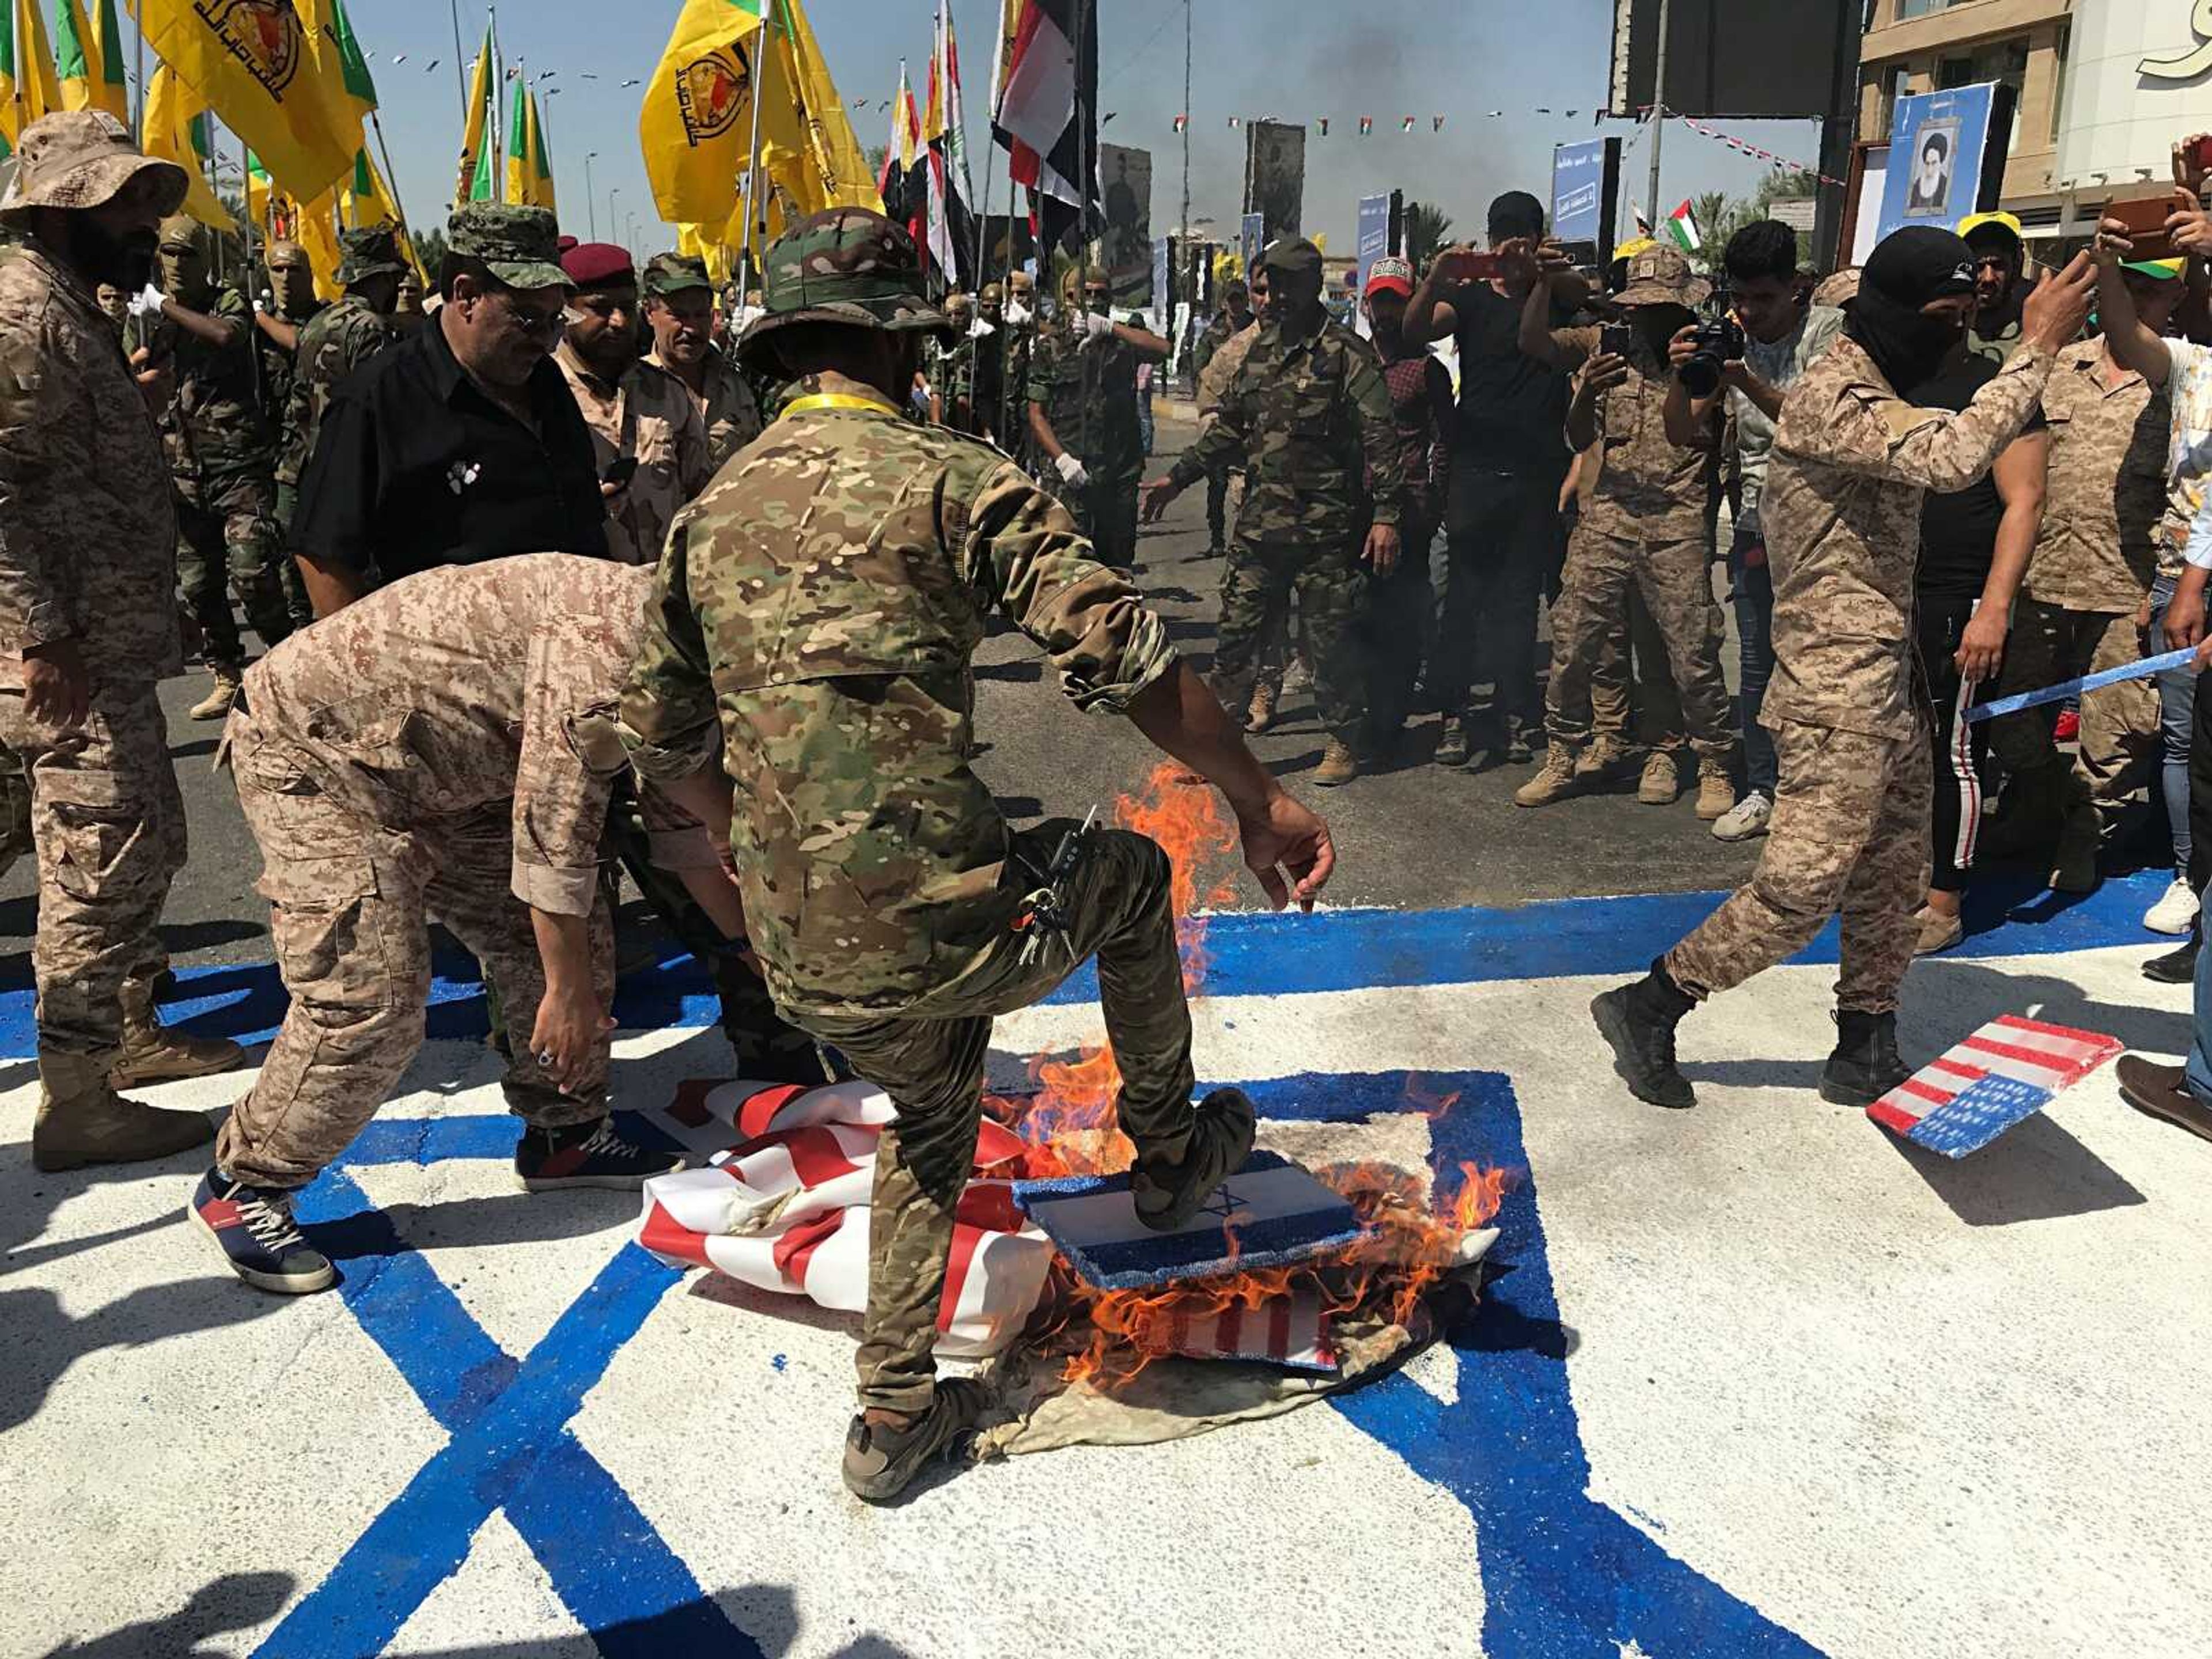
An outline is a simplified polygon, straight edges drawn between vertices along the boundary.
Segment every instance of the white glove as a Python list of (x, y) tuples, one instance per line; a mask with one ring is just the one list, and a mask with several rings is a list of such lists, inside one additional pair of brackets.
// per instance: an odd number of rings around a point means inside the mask
[(1072, 453), (1063, 451), (1055, 459), (1055, 465), (1064, 481), (1074, 489), (1086, 487), (1089, 482), (1087, 472), (1081, 461)]
[(142, 292), (131, 297), (127, 302), (127, 309), (133, 316), (143, 316), (158, 312), (166, 296), (150, 282)]
[(1033, 319), (1030, 308), (1017, 301), (1008, 301), (1003, 315), (1008, 323), (1017, 326), (1029, 323)]
[(1111, 334), (1115, 326), (1110, 317), (1103, 313), (1085, 312), (1081, 318), (1080, 325), (1088, 343), (1103, 339)]
[(997, 331), (994, 325), (978, 316), (973, 321), (968, 331), (968, 338), (983, 338), (994, 334)]

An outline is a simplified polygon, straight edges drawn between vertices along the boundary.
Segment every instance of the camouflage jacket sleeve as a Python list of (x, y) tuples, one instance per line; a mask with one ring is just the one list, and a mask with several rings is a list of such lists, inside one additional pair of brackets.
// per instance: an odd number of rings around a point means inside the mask
[(620, 697), (619, 735), (640, 777), (647, 781), (687, 777), (715, 763), (720, 750), (718, 713), (702, 629), (689, 597), (689, 520), (680, 514), (672, 531), (647, 602), (643, 636)]
[(675, 432), (678, 478), (684, 501), (696, 498), (712, 480), (714, 473), (704, 419), (689, 393), (679, 387), (678, 403), (684, 412)]
[(1964, 489), (1981, 478), (2036, 411), (2056, 358), (2040, 347), (2023, 346), (1962, 411), (1917, 408), (1890, 390), (1856, 347), (1832, 349), (1805, 374), (1786, 401), (1777, 429), (1776, 449), (1814, 462), (1945, 494)]
[(1346, 396), (1358, 424), (1359, 442), (1372, 488), (1371, 523), (1395, 526), (1399, 522), (1405, 484), (1403, 455), (1397, 440), (1393, 405), (1374, 348), (1348, 333), (1340, 347), (1347, 354), (1345, 383)]
[(1006, 616), (1051, 656), (1066, 696), (1085, 712), (1122, 713), (1132, 700), (1170, 668), (1176, 658), (1164, 624), (1128, 581), (1098, 562), (1065, 508), (1008, 461), (988, 469), (966, 506), (966, 524), (948, 523), (948, 537), (969, 578), (994, 595)]
[(50, 337), (43, 315), (0, 319), (0, 615), (12, 622), (16, 637), (0, 642), (0, 650), (16, 656), (27, 647), (79, 636), (84, 630), (80, 563), (104, 550), (86, 546), (85, 482), (92, 475), (91, 402), (80, 386), (64, 343)]
[[(1223, 388), (1197, 440), (1185, 449), (1169, 473), (1177, 489), (1185, 488), (1215, 470), (1241, 465), (1244, 459), (1250, 432), (1252, 379), (1249, 369), (1252, 357), (1249, 350)], [(1388, 398), (1384, 398), (1387, 418)]]
[(521, 745), (514, 787), (511, 886), (514, 895), (535, 909), (562, 915), (587, 915), (596, 900), (600, 844), (614, 781), (628, 761), (613, 722), (613, 707), (602, 684), (595, 699), (582, 687), (594, 653), (574, 647), (575, 629), (545, 625), (535, 630), (527, 650), (523, 691)]

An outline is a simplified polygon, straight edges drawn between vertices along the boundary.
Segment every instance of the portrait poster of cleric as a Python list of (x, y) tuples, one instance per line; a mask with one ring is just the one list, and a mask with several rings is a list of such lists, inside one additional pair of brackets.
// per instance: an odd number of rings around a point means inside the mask
[(2003, 152), (2008, 134), (1992, 132), (1995, 83), (1978, 84), (1898, 99), (1884, 179), (1879, 237), (1910, 224), (1933, 224), (1946, 228), (1978, 208), (1984, 157)]

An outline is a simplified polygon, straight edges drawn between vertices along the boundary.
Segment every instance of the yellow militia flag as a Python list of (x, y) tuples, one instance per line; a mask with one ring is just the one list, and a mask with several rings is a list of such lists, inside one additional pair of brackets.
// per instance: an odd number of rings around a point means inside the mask
[(276, 216), (278, 211), (290, 212), (291, 207), (275, 189), (273, 181), (257, 155), (248, 149), (246, 160), (246, 194), (248, 220), (265, 234), (276, 234)]
[(661, 217), (671, 222), (719, 225), (727, 221), (737, 201), (736, 180), (750, 161), (754, 65), (763, 0), (686, 0), (658, 67), (647, 84), (641, 111), (640, 136), (652, 194)]
[(326, 301), (337, 300), (343, 292), (335, 278), (341, 252), (337, 237), (337, 186), (311, 201), (295, 206), (287, 234), (307, 252), (317, 296)]
[(365, 148), (356, 152), (354, 173), (344, 210), (348, 225), (356, 228), (389, 223), (396, 226), (402, 254), (420, 278), (428, 276), (420, 257), (415, 248), (398, 202)]
[[(184, 82), (259, 155), (275, 182), (296, 197), (322, 196), (347, 173), (358, 144), (360, 100), (347, 89), (342, 50), (327, 39), (318, 47), (293, 0), (135, 0), (134, 9), (147, 41)], [(322, 19), (316, 0), (307, 0), (312, 17)]]
[(59, 0), (56, 21), (56, 63), (64, 107), (72, 110), (94, 108), (106, 111), (128, 125), (130, 114), (115, 0), (91, 0), (93, 9), (88, 18), (82, 0)]
[(504, 166), (503, 200), (509, 204), (536, 205), (535, 172), (530, 158), (530, 124), (528, 98), (524, 81), (518, 74), (514, 82)]
[(309, 27), (311, 46), (324, 86), (331, 89), (332, 106), (338, 112), (345, 131), (357, 131), (378, 105), (374, 85), (342, 0), (304, 0), (298, 9)]
[(530, 153), (536, 196), (536, 204), (557, 214), (556, 194), (542, 104), (532, 92), (529, 102)]
[[(492, 100), (493, 40), (489, 24), (470, 79), (465, 130), (453, 199), (455, 204), (477, 198), (488, 191), (488, 161), (485, 142)], [(477, 189), (480, 183), (485, 185), (485, 192)]]
[(35, 0), (5, 0), (4, 25), (0, 25), (0, 128), (11, 150), (24, 128), (44, 115), (64, 107), (46, 35), (43, 16)]
[(149, 82), (145, 101), (143, 148), (147, 155), (173, 162), (184, 170), (190, 183), (180, 210), (210, 228), (228, 232), (235, 228), (235, 220), (214, 195), (204, 173), (210, 147), (208, 120), (204, 109), (164, 64), (159, 64)]
[[(777, 0), (772, 27), (771, 74), (763, 78), (771, 91), (764, 95), (762, 139), (763, 167), (775, 184), (777, 204), (800, 216), (835, 206), (858, 206), (881, 212), (884, 205), (875, 181), (799, 0)], [(778, 104), (788, 108), (788, 118), (783, 118)]]

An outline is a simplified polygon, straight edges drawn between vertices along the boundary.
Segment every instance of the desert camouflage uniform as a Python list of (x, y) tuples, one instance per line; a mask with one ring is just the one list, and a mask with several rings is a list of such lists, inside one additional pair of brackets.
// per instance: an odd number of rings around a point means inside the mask
[[(2167, 392), (2130, 373), (2111, 388), (2103, 382), (2104, 347), (2093, 340), (2063, 349), (2042, 396), (2051, 444), (2045, 509), (2037, 544), (2022, 584), (1993, 696), (2033, 690), (2140, 659), (2137, 610), (2160, 568), (2159, 530), (2167, 506), (2166, 455), (2171, 412)], [(2069, 809), (2119, 807), (2147, 775), (2155, 754), (2159, 700), (2154, 682), (2146, 678), (2103, 688), (2081, 698), (2079, 758), (2071, 766), (2053, 745), (2051, 708), (2029, 709), (1990, 721), (1990, 746), (2008, 771), (2027, 777), (2057, 767)]]
[[(544, 984), (530, 911), (589, 917), (595, 985), (604, 1003), (613, 992), (612, 933), (598, 875), (611, 783), (626, 763), (613, 723), (616, 695), (640, 637), (649, 573), (609, 562), (544, 553), (417, 573), (349, 605), (253, 665), (227, 734), (241, 805), (264, 859), (259, 890), (271, 902), (271, 941), (292, 1003), (255, 1084), (223, 1127), (217, 1165), (249, 1185), (297, 1188), (337, 1156), (374, 1113), (420, 1047), (431, 973), (428, 921), (434, 915), (477, 957), (501, 995), (513, 1057), (502, 1085), (511, 1110), (542, 1128), (585, 1122), (604, 1115), (607, 1039), (599, 1040), (581, 1086), (564, 1094), (538, 1068), (530, 1042)], [(673, 866), (714, 862), (708, 838), (670, 809), (664, 861)]]
[[(708, 477), (720, 471), (727, 459), (758, 435), (763, 424), (758, 404), (744, 377), (720, 350), (710, 347), (702, 361), (704, 395), (692, 398), (704, 424), (707, 442)], [(657, 352), (647, 356), (644, 362), (671, 374), (674, 373)]]
[(703, 489), (713, 475), (704, 425), (696, 400), (674, 374), (641, 361), (629, 362), (617, 383), (604, 380), (564, 344), (554, 356), (591, 433), (595, 462), (601, 475), (624, 452), (635, 456), (638, 464), (626, 488), (608, 501), (608, 538), (611, 556), (623, 562), (640, 566), (657, 563), (677, 512)]
[[(878, 1148), (872, 1208), (870, 1298), (858, 1360), (862, 1405), (914, 1412), (932, 1399), (936, 1322), (957, 1203), (972, 1165), (992, 1017), (1037, 1002), (1096, 950), (1109, 1030), (1125, 1075), (1120, 1121), (1151, 1157), (1181, 1157), (1191, 1120), (1190, 1027), (1175, 947), (1166, 857), (1142, 836), (1100, 831), (1069, 888), (1070, 933), (1028, 963), (1014, 924), (1066, 824), (1013, 832), (970, 766), (974, 714), (969, 665), (994, 611), (1006, 616), (1050, 654), (1067, 696), (1085, 711), (1116, 714), (1176, 664), (1165, 629), (1125, 579), (1097, 562), (1064, 510), (998, 451), (944, 428), (908, 422), (880, 394), (838, 381), (839, 405), (805, 384), (778, 421), (678, 519), (649, 609), (647, 640), (622, 701), (623, 732), (642, 777), (689, 775), (720, 751), (734, 787), (732, 842), (751, 937), (777, 1005), (889, 1092), (900, 1114)], [(786, 282), (777, 255), (834, 215), (808, 220), (769, 256), (770, 307)]]
[(251, 624), (268, 646), (282, 641), (292, 629), (280, 568), (281, 539), (276, 520), (273, 428), (255, 395), (251, 307), (235, 288), (223, 286), (198, 310), (234, 326), (235, 343), (221, 348), (208, 344), (157, 313), (134, 319), (127, 330), (128, 343), (169, 360), (175, 379), (174, 396), (161, 422), (176, 496), (179, 577), (186, 604), (202, 629), (210, 663), (235, 671), (245, 656), (229, 596), (234, 588)]
[(1774, 667), (1760, 719), (1775, 737), (1780, 778), (1770, 831), (1753, 877), (1668, 955), (1665, 967), (1680, 987), (1699, 998), (1733, 987), (1796, 952), (1841, 908), (1843, 948), (1836, 1002), (1844, 1011), (1892, 1012), (1917, 943), (1915, 913), (1926, 890), (1930, 853), (1930, 757), (1912, 670), (1914, 588), (1923, 492), (1955, 492), (1982, 477), (2034, 411), (2055, 359), (2040, 347), (2023, 347), (1960, 414), (1916, 408), (1897, 397), (1863, 349), (1846, 337), (1814, 362), (1785, 396), (1760, 511), (1775, 577)]
[(1079, 532), (1090, 539), (1100, 560), (1123, 569), (1133, 567), (1137, 537), (1137, 494), (1145, 459), (1137, 410), (1139, 355), (1133, 346), (1112, 334), (1091, 343), (1077, 329), (1083, 313), (1065, 307), (1049, 327), (1037, 336), (1029, 359), (1025, 384), (1028, 403), (1041, 407), (1062, 449), (1083, 463), (1089, 482), (1079, 489), (1067, 484), (1048, 462), (1040, 468), (1046, 489), (1066, 507)]
[[(59, 1056), (106, 1062), (122, 1043), (122, 988), (127, 978), (150, 976), (165, 964), (155, 926), (186, 851), (185, 824), (155, 683), (182, 670), (175, 592), (177, 526), (163, 447), (108, 319), (78, 278), (26, 235), (0, 242), (0, 762), (18, 799), (25, 795), (38, 866), (39, 918), (33, 954), (38, 1046), (42, 1073)], [(91, 681), (90, 717), (68, 732), (29, 720), (23, 708), (22, 654), (30, 646), (73, 640)]]
[(1310, 338), (1289, 341), (1277, 324), (1259, 330), (1222, 397), (1217, 420), (1178, 459), (1169, 476), (1181, 488), (1241, 458), (1248, 478), (1231, 554), (1223, 577), (1222, 616), (1213, 678), (1226, 707), (1239, 709), (1249, 699), (1272, 619), (1284, 613), (1295, 592), (1322, 723), (1332, 735), (1358, 753), (1365, 744), (1366, 687), (1358, 635), (1369, 580), (1360, 556), (1370, 524), (1397, 525), (1403, 478), (1391, 403), (1374, 348), (1326, 319)]
[[(1598, 412), (1597, 476), (1575, 526), (1552, 623), (1553, 667), (1546, 694), (1546, 724), (1551, 742), (1579, 750), (1592, 738), (1591, 686), (1602, 659), (1629, 635), (1631, 589), (1641, 596), (1662, 645), (1692, 746), (1701, 760), (1727, 761), (1735, 742), (1733, 709), (1720, 662), (1723, 626), (1708, 570), (1704, 517), (1720, 422), (1715, 414), (1697, 447), (1677, 447), (1666, 437), (1663, 407), (1670, 375), (1638, 331), (1630, 331), (1626, 355), (1632, 371), (1628, 381), (1602, 394)], [(1601, 329), (1576, 326), (1553, 333), (1569, 369), (1577, 369), (1601, 349)]]

